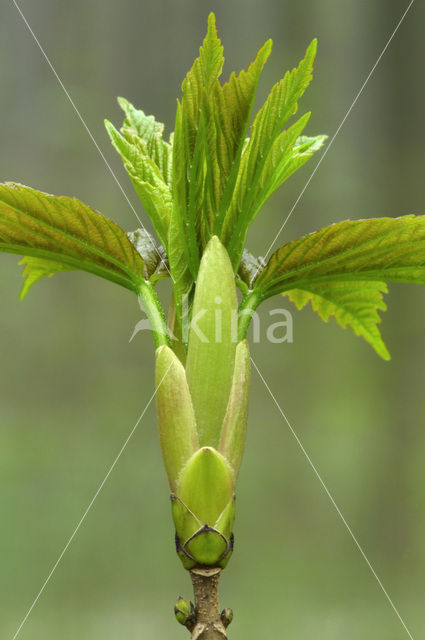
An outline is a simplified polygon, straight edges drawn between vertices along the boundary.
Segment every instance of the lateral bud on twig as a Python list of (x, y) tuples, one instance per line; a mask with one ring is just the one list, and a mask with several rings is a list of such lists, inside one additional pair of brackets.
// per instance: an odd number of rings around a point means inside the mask
[(184, 626), (190, 631), (192, 631), (195, 625), (196, 621), (196, 615), (195, 608), (192, 602), (187, 600), (180, 596), (174, 608), (175, 617), (180, 624)]
[(229, 626), (233, 619), (233, 611), (232, 609), (227, 607), (228, 608), (223, 609), (223, 610), (220, 615), (221, 620), (225, 628)]

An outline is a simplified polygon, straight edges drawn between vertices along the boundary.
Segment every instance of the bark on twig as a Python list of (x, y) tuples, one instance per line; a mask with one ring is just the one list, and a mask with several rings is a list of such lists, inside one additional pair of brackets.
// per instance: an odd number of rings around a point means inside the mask
[(223, 640), (227, 639), (226, 629), (221, 618), (219, 606), (218, 587), (219, 578), (221, 570), (220, 568), (192, 569), (190, 572), (193, 585), (195, 599), (196, 623), (191, 633), (191, 640)]

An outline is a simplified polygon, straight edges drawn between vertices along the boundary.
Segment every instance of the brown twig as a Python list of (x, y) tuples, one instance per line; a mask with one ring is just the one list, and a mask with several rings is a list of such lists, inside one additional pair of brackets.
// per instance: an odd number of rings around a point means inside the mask
[(227, 620), (220, 613), (219, 605), (218, 586), (221, 568), (207, 568), (205, 569), (192, 569), (190, 572), (193, 585), (195, 600), (196, 621), (191, 633), (191, 640), (227, 640), (226, 625)]

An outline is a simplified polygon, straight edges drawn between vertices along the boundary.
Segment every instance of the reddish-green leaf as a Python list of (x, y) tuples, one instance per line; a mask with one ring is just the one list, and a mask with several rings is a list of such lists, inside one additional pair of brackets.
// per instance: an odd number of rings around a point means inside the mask
[(71, 269), (85, 270), (117, 283), (135, 292), (139, 292), (140, 283), (144, 281), (144, 261), (128, 238), (125, 232), (116, 224), (75, 198), (57, 197), (14, 183), (0, 184), (0, 250), (28, 257), (24, 274), (29, 279), (24, 286), (23, 295), (27, 293), (30, 286), (44, 275), (51, 275), (56, 272)]

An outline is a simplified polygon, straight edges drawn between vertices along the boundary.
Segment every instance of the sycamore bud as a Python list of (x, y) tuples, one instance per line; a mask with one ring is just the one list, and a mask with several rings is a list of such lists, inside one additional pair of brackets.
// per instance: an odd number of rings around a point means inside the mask
[(175, 616), (177, 620), (181, 625), (186, 626), (190, 630), (194, 627), (195, 622), (196, 614), (194, 606), (192, 602), (187, 600), (180, 596), (178, 599), (174, 609)]
[(250, 363), (249, 350), (246, 341), (236, 344), (237, 304), (234, 276), (228, 254), (215, 236), (209, 242), (202, 257), (195, 293), (187, 356), (186, 367), (169, 347), (161, 347), (157, 350), (156, 369), (158, 419), (162, 451), (172, 493), (172, 514), (175, 526), (177, 551), (186, 570), (201, 566), (225, 567), (230, 557), (233, 547), (233, 527), (235, 508), (235, 485), (243, 452), (246, 428)]
[(176, 530), (176, 539), (177, 551), (186, 569), (191, 569), (198, 565), (224, 567), (230, 556), (233, 546), (232, 532), (234, 516), (234, 482), (231, 468), (226, 459), (212, 447), (204, 447), (195, 453), (183, 470), (176, 495), (172, 494), (172, 513)]
[(234, 615), (232, 609), (227, 607), (227, 608), (223, 609), (220, 616), (222, 621), (225, 628), (227, 628), (233, 620)]

